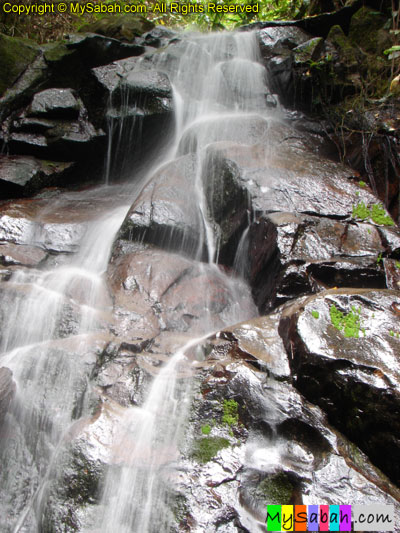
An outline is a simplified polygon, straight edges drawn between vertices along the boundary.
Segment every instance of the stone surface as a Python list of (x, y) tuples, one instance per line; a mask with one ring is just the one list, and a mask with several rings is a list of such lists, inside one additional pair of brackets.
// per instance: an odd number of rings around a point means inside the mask
[[(399, 484), (398, 458), (400, 454), (398, 416), (400, 393), (398, 366), (400, 334), (399, 325), (400, 300), (398, 291), (384, 290), (357, 290), (343, 289), (330, 291), (308, 299), (306, 303), (294, 309), (281, 321), (280, 332), (285, 341), (286, 348), (292, 355), (290, 363), (294, 374), (296, 387), (312, 402), (322, 407), (328, 414), (330, 421), (366, 452), (373, 462), (395, 482)], [(332, 305), (346, 315), (352, 312), (354, 316), (360, 316), (349, 329), (337, 330), (332, 319)]]
[(159, 169), (149, 183), (141, 192), (129, 211), (119, 233), (119, 238), (154, 243), (167, 250), (182, 252), (192, 257), (203, 256), (206, 252), (204, 248), (204, 231), (198, 199), (192, 190), (192, 186), (196, 179), (197, 162), (194, 156), (188, 155), (175, 160)]
[(57, 185), (60, 186), (68, 185), (68, 179), (73, 169), (73, 163), (38, 160), (32, 157), (24, 156), (2, 156), (0, 159), (0, 197), (5, 198), (24, 196), (29, 196), (41, 189), (47, 186)]
[(78, 118), (80, 109), (79, 103), (71, 89), (49, 89), (36, 93), (26, 115), (35, 117), (58, 118), (74, 119)]

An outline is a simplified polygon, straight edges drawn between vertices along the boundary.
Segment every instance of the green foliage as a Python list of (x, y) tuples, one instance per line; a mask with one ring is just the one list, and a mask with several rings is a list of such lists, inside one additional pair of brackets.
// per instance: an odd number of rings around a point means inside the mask
[(362, 331), (365, 337), (365, 328), (362, 327), (360, 313), (361, 315), (361, 307), (357, 308), (354, 306), (352, 306), (350, 311), (347, 315), (336, 308), (335, 304), (332, 304), (330, 308), (330, 316), (332, 325), (338, 330), (347, 338), (359, 338), (360, 331)]
[(312, 316), (316, 319), (320, 318), (319, 317), (319, 312), (315, 310), (311, 311)]
[(194, 446), (192, 455), (195, 460), (201, 463), (206, 463), (210, 461), (221, 449), (229, 447), (230, 443), (228, 439), (221, 437), (207, 437), (196, 440)]
[(377, 203), (377, 204), (372, 205), (371, 212), (371, 217), (374, 222), (379, 225), (386, 225), (390, 226), (394, 225), (394, 222), (391, 218), (391, 217), (386, 214), (382, 204)]
[(360, 187), (364, 188), (366, 186), (366, 182), (362, 180), (361, 179), (358, 183)]
[(224, 400), (223, 407), (223, 413), (222, 422), (228, 426), (232, 426), (238, 424), (239, 417), (238, 412), (238, 404), (235, 400), (231, 399), (232, 400)]
[(362, 201), (355, 206), (353, 206), (352, 215), (353, 218), (358, 218), (356, 219), (364, 220), (368, 219), (370, 215), (370, 210)]
[(400, 269), (400, 262), (396, 261), (395, 263), (395, 267), (399, 269)]
[(388, 58), (389, 60), (394, 59), (400, 57), (400, 47), (399, 45), (395, 45), (391, 47), (383, 51), (385, 52), (382, 52), (386, 55), (388, 55)]
[(211, 431), (211, 426), (208, 424), (206, 424), (201, 427), (201, 432), (205, 435), (209, 435)]
[(374, 204), (369, 208), (364, 202), (360, 202), (356, 205), (353, 205), (352, 216), (353, 218), (363, 220), (371, 219), (375, 223), (379, 225), (383, 225), (390, 226), (394, 225), (394, 222), (389, 215), (387, 215), (384, 208), (382, 204), (378, 203)]
[(390, 336), (395, 337), (398, 339), (400, 338), (400, 333), (398, 332), (396, 332), (392, 330), (389, 331)]
[(377, 263), (378, 266), (381, 262), (382, 264), (382, 253), (379, 253), (377, 257), (376, 263)]

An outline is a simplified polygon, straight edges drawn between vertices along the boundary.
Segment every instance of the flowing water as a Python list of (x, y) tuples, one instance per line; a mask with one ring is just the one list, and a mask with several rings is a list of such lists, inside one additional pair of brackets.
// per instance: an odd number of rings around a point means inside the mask
[[(191, 337), (158, 373), (150, 387), (143, 405), (124, 410), (115, 433), (113, 454), (120, 457), (123, 448), (123, 462), (116, 460), (106, 475), (98, 515), (98, 523), (87, 531), (138, 533), (166, 531), (174, 524), (170, 508), (174, 492), (168, 481), (167, 470), (179, 467), (179, 442), (184, 432), (191, 400), (194, 347), (198, 347), (207, 335), (222, 327), (256, 315), (247, 282), (238, 277), (231, 277), (217, 266), (222, 233), (212, 219), (218, 217), (210, 199), (218, 178), (206, 163), (207, 148), (211, 142), (256, 142), (259, 124), (265, 122), (271, 112), (266, 106), (267, 89), (254, 34), (189, 35), (152, 58), (152, 67), (167, 73), (173, 85), (176, 129), (163, 153), (164, 162), (152, 161), (140, 181), (132, 170), (132, 185), (104, 188), (65, 196), (70, 203), (114, 196), (101, 215), (88, 220), (77, 254), (66, 256), (51, 268), (23, 270), (13, 275), (1, 304), (1, 311), (5, 319), (1, 343), (1, 365), (11, 369), (17, 386), (17, 392), (2, 432), (1, 465), (1, 531), (40, 531), (40, 514), (46, 494), (43, 487), (50, 474), (52, 459), (71, 423), (90, 412), (91, 373), (96, 363), (95, 339), (108, 334), (112, 305), (104, 278), (114, 238), (131, 204), (147, 184), (169, 165), (191, 154), (194, 171), (190, 188), (187, 180), (176, 186), (186, 194), (186, 203), (193, 207), (193, 223), (199, 236), (195, 247), (190, 250), (191, 259), (199, 262), (205, 276), (213, 275), (214, 282), (224, 288), (228, 302), (216, 323), (211, 312), (212, 294), (206, 294), (203, 317), (189, 333)], [(234, 263), (240, 275), (246, 272), (247, 228), (245, 228)], [(162, 245), (187, 256), (187, 246), (176, 240)], [(112, 123), (115, 135), (109, 145), (109, 157), (124, 129)], [(26, 241), (40, 245), (44, 239), (39, 226)], [(107, 180), (113, 179), (113, 164), (107, 164)], [(148, 68), (148, 63), (139, 63), (136, 69)]]

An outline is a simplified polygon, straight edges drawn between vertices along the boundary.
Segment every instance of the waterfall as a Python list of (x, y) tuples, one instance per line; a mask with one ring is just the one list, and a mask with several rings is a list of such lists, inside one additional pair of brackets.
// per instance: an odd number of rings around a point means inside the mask
[[(1, 365), (11, 369), (17, 386), (17, 393), (3, 428), (1, 484), (2, 515), (0, 519), (0, 529), (5, 532), (40, 532), (42, 502), (48, 495), (44, 487), (51, 474), (52, 463), (72, 423), (90, 412), (91, 377), (99, 349), (87, 349), (96, 343), (96, 338), (108, 338), (112, 312), (112, 304), (104, 278), (113, 242), (132, 202), (152, 179), (170, 163), (191, 154), (195, 171), (192, 187), (187, 189), (186, 182), (178, 185), (185, 192), (187, 204), (192, 206), (199, 239), (189, 253), (184, 241), (164, 242), (163, 247), (196, 261), (206, 276), (213, 272), (215, 283), (223, 290), (228, 303), (220, 315), (220, 323), (212, 321), (212, 285), (204, 296), (206, 302), (202, 318), (190, 331), (191, 337), (163, 367), (150, 385), (143, 405), (125, 409), (116, 429), (112, 453), (114, 457), (105, 478), (96, 524), (86, 531), (136, 533), (167, 531), (174, 524), (170, 504), (175, 494), (170, 471), (179, 468), (179, 444), (186, 427), (193, 385), (193, 350), (209, 335), (222, 327), (254, 316), (256, 312), (246, 280), (230, 275), (218, 267), (221, 235), (210, 216), (215, 208), (210, 200), (218, 177), (210, 166), (207, 150), (210, 143), (229, 142), (252, 143), (260, 133), (257, 124), (266, 122), (272, 112), (266, 105), (265, 71), (259, 61), (256, 39), (253, 33), (229, 34), (222, 33), (217, 35), (188, 35), (151, 59), (154, 68), (168, 75), (173, 87), (175, 112), (175, 133), (157, 161), (150, 162), (140, 181), (131, 169), (133, 184), (103, 187), (63, 196), (66, 206), (85, 201), (105, 203), (104, 209), (89, 220), (75, 255), (64, 254), (45, 270), (35, 269), (18, 271), (7, 284), (8, 292), (1, 304), (1, 311), (6, 318), (1, 340)], [(108, 151), (123, 149), (114, 140), (123, 137), (125, 129), (110, 118), (111, 129), (116, 136), (109, 142)], [(26, 242), (41, 244), (46, 238), (38, 224)], [(107, 181), (112, 181), (114, 167), (109, 161), (106, 166)], [(244, 250), (247, 232), (245, 227), (240, 247)], [(55, 203), (49, 211), (54, 214), (60, 206)], [(139, 60), (135, 69), (146, 68)]]
[[(197, 216), (201, 237), (194, 258), (200, 261), (206, 248), (206, 263), (229, 289), (230, 313), (223, 318), (225, 326), (256, 315), (255, 307), (249, 303), (250, 294), (243, 279), (231, 278), (218, 269), (216, 262), (218, 258), (219, 236), (209, 217), (206, 194), (212, 194), (214, 183), (220, 177), (209, 172), (206, 163), (207, 146), (212, 142), (242, 139), (240, 117), (262, 116), (266, 114), (264, 69), (258, 61), (257, 46), (254, 34), (246, 33), (194, 36), (181, 44), (186, 48), (172, 71), (167, 52), (160, 55), (157, 66), (167, 72), (174, 87), (178, 115), (175, 153), (173, 157), (179, 157), (188, 152), (195, 153), (196, 169), (193, 188), (188, 191), (188, 202), (195, 202), (198, 207)], [(121, 420), (115, 440), (113, 466), (109, 469), (104, 487), (100, 517), (94, 530), (106, 533), (116, 530), (122, 533), (154, 533), (173, 529), (173, 512), (174, 488), (170, 480), (175, 478), (170, 469), (179, 471), (179, 444), (183, 436), (190, 406), (194, 369), (190, 349), (199, 344), (214, 331), (209, 305), (195, 331), (199, 336), (183, 346), (160, 371), (151, 385), (143, 406), (130, 408)], [(245, 229), (242, 241), (247, 237)], [(122, 463), (120, 457), (124, 448)]]

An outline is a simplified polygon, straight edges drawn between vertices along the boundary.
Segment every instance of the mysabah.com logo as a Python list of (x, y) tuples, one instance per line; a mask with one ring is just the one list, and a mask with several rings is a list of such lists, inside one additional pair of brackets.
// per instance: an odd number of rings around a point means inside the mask
[(267, 505), (266, 527), (268, 532), (301, 531), (382, 531), (394, 531), (394, 505), (372, 504), (368, 505)]

